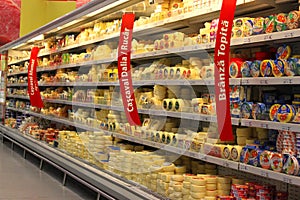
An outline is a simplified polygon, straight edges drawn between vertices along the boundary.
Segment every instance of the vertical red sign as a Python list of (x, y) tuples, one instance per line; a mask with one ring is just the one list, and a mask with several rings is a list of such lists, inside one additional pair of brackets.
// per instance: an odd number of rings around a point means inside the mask
[(131, 49), (132, 35), (134, 23), (135, 15), (131, 13), (123, 14), (122, 21), (118, 50), (118, 74), (119, 78), (120, 90), (122, 97), (124, 109), (128, 121), (130, 125), (141, 125), (140, 119), (139, 117), (135, 99), (133, 85), (132, 86), (131, 67)]
[(28, 69), (28, 91), (30, 99), (31, 106), (34, 106), (39, 108), (43, 108), (44, 106), (43, 102), (41, 98), (40, 91), (38, 85), (37, 75), (36, 70), (38, 64), (37, 59), (39, 51), (39, 48), (37, 47), (33, 47), (31, 51), (31, 54)]
[(215, 53), (214, 57), (215, 73), (215, 82), (216, 104), (218, 129), (220, 136), (220, 141), (229, 141), (234, 140), (232, 131), (232, 127), (230, 111), (229, 83), (229, 67), (230, 45), (231, 36), (234, 14), (236, 7), (236, 0), (223, 0), (222, 7), (220, 13), (218, 28), (216, 38)]

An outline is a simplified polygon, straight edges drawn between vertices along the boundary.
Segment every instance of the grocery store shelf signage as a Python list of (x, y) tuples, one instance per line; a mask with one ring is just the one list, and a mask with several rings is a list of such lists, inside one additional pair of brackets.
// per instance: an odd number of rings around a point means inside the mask
[(234, 140), (232, 132), (232, 127), (230, 113), (229, 85), (229, 62), (230, 46), (231, 34), (234, 16), (234, 12), (236, 7), (236, 0), (223, 0), (223, 1), (218, 24), (218, 28), (216, 32), (216, 42), (214, 59), (215, 65), (215, 87), (217, 114), (218, 128), (221, 141), (229, 141)]
[(37, 59), (38, 54), (39, 52), (39, 48), (37, 47), (33, 47), (31, 51), (31, 54), (28, 69), (28, 91), (30, 99), (31, 106), (34, 106), (39, 108), (43, 108), (43, 102), (41, 97), (40, 92), (38, 85), (37, 74), (36, 69), (38, 64)]
[(131, 71), (131, 47), (133, 27), (134, 23), (135, 15), (131, 13), (125, 13), (122, 18), (122, 23), (121, 27), (119, 44), (118, 49), (118, 72), (120, 88), (121, 93), (123, 102), (124, 108), (129, 125), (141, 125), (135, 100), (134, 91), (132, 82)]

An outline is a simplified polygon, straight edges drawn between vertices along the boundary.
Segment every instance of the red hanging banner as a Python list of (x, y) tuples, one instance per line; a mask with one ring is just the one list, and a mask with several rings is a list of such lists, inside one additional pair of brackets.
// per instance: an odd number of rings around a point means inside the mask
[(223, 0), (222, 6), (220, 14), (216, 38), (214, 61), (215, 69), (215, 83), (216, 105), (217, 115), (218, 129), (220, 136), (220, 141), (230, 141), (234, 140), (232, 131), (232, 127), (230, 109), (229, 84), (229, 66), (230, 48), (230, 44), (231, 36), (234, 14), (236, 7), (236, 0)]
[(28, 69), (28, 91), (30, 99), (31, 106), (34, 106), (39, 108), (43, 108), (44, 106), (43, 102), (41, 98), (40, 91), (38, 85), (37, 75), (36, 70), (38, 64), (37, 59), (38, 54), (39, 52), (39, 48), (37, 47), (33, 47), (31, 51), (31, 54)]
[(119, 78), (120, 90), (122, 97), (124, 109), (128, 121), (130, 125), (136, 125), (140, 126), (141, 124), (136, 104), (132, 82), (131, 71), (131, 49), (132, 35), (134, 23), (135, 15), (131, 13), (129, 14), (124, 14), (122, 18), (122, 22), (118, 50), (118, 74)]

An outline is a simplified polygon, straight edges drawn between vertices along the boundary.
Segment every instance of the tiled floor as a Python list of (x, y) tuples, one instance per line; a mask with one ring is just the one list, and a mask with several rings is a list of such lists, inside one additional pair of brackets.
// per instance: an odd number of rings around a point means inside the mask
[(39, 170), (39, 168), (31, 163), (27, 160), (23, 159), (21, 155), (12, 150), (6, 145), (0, 142), (0, 200), (78, 200), (85, 199), (66, 187), (62, 186), (61, 182), (55, 179), (43, 171)]

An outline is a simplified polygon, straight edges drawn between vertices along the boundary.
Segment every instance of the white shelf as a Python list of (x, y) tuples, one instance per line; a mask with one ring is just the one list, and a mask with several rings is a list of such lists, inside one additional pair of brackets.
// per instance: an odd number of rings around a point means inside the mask
[(28, 83), (9, 83), (8, 82), (7, 87), (24, 87), (28, 86)]
[(239, 166), (239, 170), (245, 172), (260, 176), (266, 178), (268, 178), (284, 182), (290, 184), (296, 185), (300, 185), (300, 177), (292, 175), (288, 175), (283, 173), (275, 172), (274, 171), (261, 168), (249, 165), (242, 163), (240, 163)]
[(290, 131), (299, 132), (300, 128), (300, 124), (288, 123), (284, 123), (268, 121), (261, 120), (247, 119), (241, 119), (241, 124), (242, 126), (255, 127), (269, 129), (279, 130)]
[[(241, 78), (241, 85), (299, 85), (300, 83), (300, 76), (297, 76), (293, 77), (265, 77), (247, 78)], [(300, 33), (300, 30), (299, 31)]]

